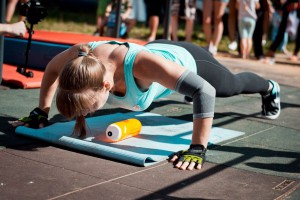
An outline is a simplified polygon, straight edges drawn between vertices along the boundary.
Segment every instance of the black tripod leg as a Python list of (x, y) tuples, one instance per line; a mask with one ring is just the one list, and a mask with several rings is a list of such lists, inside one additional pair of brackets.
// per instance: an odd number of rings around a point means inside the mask
[(31, 45), (33, 30), (33, 24), (31, 24), (30, 27), (30, 29), (28, 29), (29, 35), (26, 49), (25, 56), (25, 65), (22, 67), (19, 66), (17, 69), (17, 73), (18, 72), (23, 75), (27, 77), (33, 77), (34, 75), (32, 71), (27, 71), (27, 69), (29, 61), (29, 56)]

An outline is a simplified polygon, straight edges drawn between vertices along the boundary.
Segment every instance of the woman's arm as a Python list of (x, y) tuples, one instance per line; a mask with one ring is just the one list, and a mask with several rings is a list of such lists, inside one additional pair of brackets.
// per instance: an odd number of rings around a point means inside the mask
[(48, 113), (50, 109), (53, 99), (55, 93), (58, 85), (58, 77), (61, 70), (65, 65), (69, 61), (74, 58), (75, 58), (78, 53), (78, 45), (75, 45), (69, 49), (63, 52), (62, 52), (53, 58), (48, 64), (45, 70), (45, 72), (42, 80), (39, 99), (39, 108)]
[(146, 51), (142, 51), (137, 54), (137, 55), (135, 59), (134, 66), (133, 70), (134, 76), (139, 82), (143, 82), (144, 85), (146, 85), (150, 86), (153, 82), (157, 82), (166, 87), (174, 91), (176, 84), (177, 81), (181, 75), (186, 69), (176, 63), (163, 58), (163, 57), (156, 55)]
[(43, 77), (40, 90), (39, 101), (39, 108), (48, 113), (50, 109), (53, 98), (54, 95), (58, 84), (58, 77), (60, 69), (62, 65), (60, 64), (63, 59), (63, 55), (66, 53), (64, 52), (60, 54), (59, 54), (50, 61), (47, 66)]
[[(11, 125), (15, 127), (24, 125), (32, 127), (37, 128), (43, 127), (47, 122), (48, 114), (50, 110), (51, 105), (58, 83), (58, 78), (60, 71), (67, 62), (72, 59), (76, 57), (78, 53), (77, 48), (78, 50), (78, 44), (69, 49), (57, 55), (50, 61), (46, 67), (43, 77), (40, 90), (39, 102), (39, 106), (31, 112), (29, 117), (24, 117), (16, 121), (14, 121)], [(43, 120), (37, 120), (42, 116)]]
[[(185, 68), (175, 63), (176, 62), (169, 61), (159, 56), (150, 53), (145, 51), (141, 51), (141, 52), (137, 54), (134, 64), (134, 77), (145, 84), (149, 86), (153, 82), (157, 82), (166, 87), (170, 89), (175, 90), (177, 84), (182, 75), (186, 70)], [(192, 144), (197, 145), (203, 145), (206, 149), (212, 125), (213, 119), (210, 114), (208, 117), (194, 117), (193, 124), (193, 129)], [(183, 162), (179, 161), (176, 165), (177, 168), (183, 169), (187, 169), (192, 170), (195, 166), (195, 162)], [(208, 84), (208, 88), (212, 90), (212, 106), (214, 106), (214, 88), (210, 87), (208, 83), (196, 74), (189, 75), (195, 79), (193, 80), (205, 82), (204, 86)], [(197, 86), (200, 89), (194, 90), (195, 85), (189, 83), (183, 79), (186, 88), (190, 85), (190, 87), (186, 89), (189, 90), (193, 93), (198, 94), (207, 92), (204, 90), (202, 90)], [(172, 162), (177, 160), (179, 156), (174, 156), (171, 160)], [(199, 107), (194, 105), (194, 114)], [(198, 99), (201, 101), (202, 97), (198, 97), (194, 99)], [(205, 104), (202, 102), (193, 102), (199, 104)], [(201, 164), (196, 167), (199, 169), (201, 168)]]

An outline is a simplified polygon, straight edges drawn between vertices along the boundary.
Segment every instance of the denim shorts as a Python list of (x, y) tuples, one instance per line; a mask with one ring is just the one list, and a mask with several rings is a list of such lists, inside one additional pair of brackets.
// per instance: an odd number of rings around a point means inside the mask
[(240, 19), (238, 25), (240, 37), (241, 39), (250, 38), (248, 39), (252, 38), (256, 23), (256, 20), (250, 17), (245, 17), (242, 19)]
[(215, 0), (213, 1), (218, 1), (226, 3), (229, 3), (229, 0)]

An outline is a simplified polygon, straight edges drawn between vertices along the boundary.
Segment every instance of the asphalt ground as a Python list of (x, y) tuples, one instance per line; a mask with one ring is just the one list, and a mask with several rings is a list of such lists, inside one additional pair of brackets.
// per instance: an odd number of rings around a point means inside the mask
[[(23, 199), (119, 199), (252, 199), (300, 199), (300, 68), (298, 63), (287, 63), (285, 58), (278, 57), (275, 65), (269, 65), (256, 61), (221, 56), (216, 58), (235, 73), (246, 71), (252, 71), (268, 79), (276, 80), (281, 85), (281, 103), (282, 109), (280, 117), (275, 120), (267, 120), (260, 118), (261, 104), (261, 99), (259, 95), (243, 95), (227, 98), (217, 98), (216, 103), (214, 126), (245, 132), (245, 135), (210, 147), (207, 156), (207, 161), (201, 171), (183, 171), (175, 169), (171, 164), (165, 161), (149, 167), (141, 167), (81, 152), (33, 139), (16, 135), (8, 122), (27, 115), (38, 103), (39, 89), (21, 89), (10, 87), (0, 90), (0, 200)], [(190, 121), (192, 120), (192, 107), (183, 103), (182, 96), (175, 94), (167, 98), (156, 102), (146, 111), (160, 114), (164, 116)], [(94, 116), (119, 112), (128, 112), (125, 110), (105, 106), (103, 110), (96, 112)], [(64, 121), (54, 106), (49, 115), (51, 122)]]

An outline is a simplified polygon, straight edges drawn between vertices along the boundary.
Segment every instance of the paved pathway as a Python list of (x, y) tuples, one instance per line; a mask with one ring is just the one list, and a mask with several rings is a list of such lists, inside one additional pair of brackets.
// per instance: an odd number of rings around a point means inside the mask
[[(273, 79), (281, 83), (282, 97), (282, 113), (278, 120), (264, 120), (259, 117), (261, 102), (259, 95), (244, 95), (223, 99), (217, 99), (214, 126), (245, 132), (244, 136), (211, 147), (207, 155), (209, 160), (201, 171), (182, 171), (174, 169), (168, 162), (163, 162), (151, 167), (139, 167), (75, 151), (40, 141), (15, 135), (14, 130), (7, 122), (26, 115), (33, 108), (38, 104), (38, 89), (24, 90), (18, 89), (0, 90), (0, 200), (25, 199), (118, 199), (252, 199), (300, 199), (300, 86), (299, 82), (300, 68), (296, 66), (277, 64), (270, 66), (254, 61), (250, 61), (221, 57), (220, 62), (226, 65), (235, 72), (246, 71), (253, 71), (269, 79)], [(156, 102), (146, 111), (186, 120), (191, 120), (192, 107), (182, 103), (182, 97), (178, 95), (173, 95), (165, 100)], [(103, 110), (95, 113), (97, 115), (126, 111), (106, 106)], [(62, 120), (54, 106), (50, 114), (51, 121), (58, 121)]]

